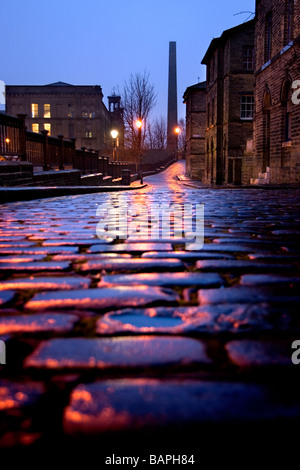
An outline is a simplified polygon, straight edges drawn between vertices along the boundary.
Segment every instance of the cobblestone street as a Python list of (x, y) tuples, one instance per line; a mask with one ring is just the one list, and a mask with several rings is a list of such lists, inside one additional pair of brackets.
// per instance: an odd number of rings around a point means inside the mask
[(6, 365), (0, 366), (0, 446), (4, 448), (41, 449), (49, 442), (64, 445), (86, 442), (121, 443), (124, 436), (141, 436), (161, 439), (167, 435), (180, 437), (181, 442), (197, 440), (208, 428), (212, 434), (219, 430), (267, 427), (283, 434), (300, 419), (299, 370), (292, 362), (292, 343), (300, 338), (299, 323), (299, 277), (300, 189), (218, 189), (192, 187), (176, 177), (185, 173), (184, 162), (177, 162), (160, 174), (145, 178), (146, 188), (126, 193), (129, 202), (150, 205), (155, 203), (204, 204), (205, 243), (201, 250), (185, 250), (185, 240), (157, 239), (100, 240), (96, 234), (97, 208), (105, 203), (115, 203), (118, 192), (90, 194), (3, 204), (0, 209), (1, 225), (0, 252), (0, 338), (6, 344)]

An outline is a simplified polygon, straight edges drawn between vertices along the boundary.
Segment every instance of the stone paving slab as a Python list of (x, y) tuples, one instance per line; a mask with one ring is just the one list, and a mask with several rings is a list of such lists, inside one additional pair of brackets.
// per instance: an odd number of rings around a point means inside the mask
[(173, 337), (137, 336), (135, 337), (121, 337), (94, 339), (79, 338), (61, 339), (55, 339), (42, 342), (35, 352), (28, 357), (25, 362), (25, 367), (46, 368), (51, 369), (76, 368), (91, 369), (89, 368), (108, 369), (115, 368), (119, 369), (126, 368), (151, 368), (173, 366), (180, 367), (196, 364), (212, 364), (211, 359), (207, 356), (205, 345), (200, 341), (188, 338)]
[(78, 317), (74, 315), (62, 314), (36, 314), (34, 315), (4, 316), (0, 316), (0, 334), (25, 333), (51, 332), (60, 333), (71, 331), (76, 321), (78, 321)]
[(271, 341), (248, 340), (244, 339), (243, 341), (232, 341), (226, 344), (226, 349), (230, 359), (233, 363), (241, 367), (280, 366), (285, 366), (294, 367), (291, 360), (292, 352), (293, 352), (291, 348), (292, 341), (283, 341), (281, 342)]
[[(185, 261), (203, 259), (234, 259), (234, 256), (226, 254), (220, 253), (214, 254), (216, 253), (206, 253), (202, 251), (189, 252), (183, 251), (172, 251), (172, 258), (176, 258)], [(161, 252), (151, 251), (142, 254), (141, 257), (144, 258), (165, 258), (171, 255), (169, 252)]]
[(108, 246), (104, 247), (96, 245), (91, 246), (88, 252), (92, 253), (105, 252), (136, 252), (159, 251), (173, 251), (172, 245), (168, 243), (154, 243), (148, 242), (150, 243), (121, 243)]
[(300, 277), (292, 277), (288, 275), (283, 275), (265, 274), (257, 274), (253, 275), (249, 274), (250, 275), (245, 275), (241, 276), (240, 283), (242, 285), (246, 285), (253, 286), (257, 285), (270, 284), (275, 285), (273, 284), (289, 285), (293, 286), (295, 285), (300, 286)]
[(66, 262), (56, 262), (46, 261), (44, 262), (33, 262), (5, 263), (0, 263), (0, 271), (16, 271), (20, 272), (45, 271), (49, 270), (50, 271), (64, 271), (70, 268), (70, 263)]
[(17, 255), (22, 254), (27, 255), (32, 254), (34, 255), (43, 254), (46, 256), (51, 254), (70, 253), (78, 253), (79, 249), (77, 246), (66, 246), (46, 247), (42, 247), (34, 246), (30, 248), (26, 247), (22, 248), (17, 247), (13, 248), (0, 248), (0, 255), (7, 255), (5, 254)]
[(218, 289), (203, 289), (198, 292), (198, 299), (200, 304), (238, 303), (241, 303), (278, 302), (285, 304), (293, 302), (300, 302), (300, 296), (295, 293), (295, 291), (285, 293), (279, 290), (269, 289), (266, 287), (257, 287), (235, 286), (231, 287)]
[(39, 293), (26, 303), (25, 308), (34, 310), (56, 308), (100, 309), (115, 308), (130, 306), (141, 306), (158, 302), (176, 302), (180, 298), (175, 292), (170, 289), (157, 287), (141, 286), (114, 286), (108, 288), (88, 289), (54, 292)]
[(12, 263), (27, 262), (40, 261), (44, 259), (46, 255), (41, 254), (39, 255), (26, 255), (22, 254), (24, 255), (5, 256), (4, 258), (0, 258), (0, 263)]
[(147, 334), (160, 333), (175, 334), (198, 333), (206, 333), (210, 335), (224, 332), (231, 333), (240, 333), (260, 331), (267, 331), (273, 328), (274, 324), (270, 322), (270, 317), (275, 314), (279, 316), (277, 310), (270, 308), (265, 304), (227, 304), (223, 305), (210, 305), (202, 307), (165, 307), (138, 309), (125, 309), (107, 313), (97, 320), (96, 328), (97, 334), (118, 334), (122, 333)]
[(91, 283), (91, 279), (85, 277), (77, 276), (52, 277), (48, 276), (42, 277), (32, 277), (34, 276), (26, 278), (18, 278), (5, 281), (2, 281), (0, 285), (0, 291), (11, 289), (20, 290), (28, 289), (41, 290), (57, 290), (78, 289), (89, 288)]
[(294, 418), (300, 416), (300, 403), (283, 403), (272, 398), (272, 391), (268, 387), (250, 383), (246, 384), (234, 382), (193, 381), (142, 379), (120, 379), (93, 383), (79, 386), (74, 389), (69, 406), (65, 409), (64, 420), (64, 429), (69, 434), (93, 434), (114, 431), (138, 429), (149, 427), (158, 427), (191, 423), (224, 422), (236, 422), (260, 420), (274, 420), (287, 417)]
[(296, 269), (296, 266), (289, 264), (275, 264), (259, 262), (250, 261), (244, 260), (200, 260), (202, 261), (197, 261), (196, 266), (197, 268), (202, 270), (219, 271), (245, 271), (249, 272), (253, 271), (257, 272), (262, 271), (266, 271), (283, 270), (290, 269), (288, 270)]
[(138, 285), (161, 286), (192, 286), (192, 285), (204, 287), (219, 287), (225, 284), (224, 280), (218, 273), (209, 273), (177, 272), (175, 273), (161, 273), (157, 274), (147, 273), (132, 274), (110, 275), (102, 276), (101, 281), (97, 286), (114, 284), (121, 285)]
[(183, 269), (184, 265), (181, 260), (172, 259), (170, 255), (170, 259), (161, 259), (157, 260), (147, 259), (105, 259), (92, 261), (88, 261), (80, 266), (80, 271), (84, 272), (89, 271), (94, 271), (98, 272), (102, 270), (129, 270), (166, 270)]
[(35, 403), (41, 396), (44, 391), (43, 385), (39, 383), (32, 383), (28, 382), (24, 384), (23, 383), (13, 382), (6, 380), (0, 380), (0, 412), (5, 412), (9, 411), (13, 409), (17, 409), (22, 408)]
[(0, 292), (0, 305), (1, 307), (14, 298), (15, 294), (15, 292), (13, 291), (5, 291)]

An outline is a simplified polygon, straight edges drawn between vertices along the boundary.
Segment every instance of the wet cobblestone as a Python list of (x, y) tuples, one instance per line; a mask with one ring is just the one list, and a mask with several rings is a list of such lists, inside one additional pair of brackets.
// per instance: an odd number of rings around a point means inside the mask
[(54, 442), (85, 435), (112, 432), (153, 429), (157, 431), (165, 426), (192, 426), (199, 430), (204, 423), (255, 422), (299, 422), (300, 414), (299, 368), (291, 362), (293, 340), (300, 339), (299, 300), (299, 273), (300, 190), (222, 189), (188, 187), (175, 176), (184, 173), (183, 163), (178, 162), (161, 174), (146, 178), (147, 188), (127, 194), (129, 203), (205, 203), (204, 245), (201, 250), (185, 247), (186, 239), (147, 239), (133, 235), (127, 240), (101, 240), (96, 237), (97, 207), (104, 203), (117, 204), (118, 193), (81, 195), (4, 204), (0, 209), (0, 340), (5, 342), (7, 362), (0, 366), (0, 447), (27, 447), (39, 445), (50, 432)]

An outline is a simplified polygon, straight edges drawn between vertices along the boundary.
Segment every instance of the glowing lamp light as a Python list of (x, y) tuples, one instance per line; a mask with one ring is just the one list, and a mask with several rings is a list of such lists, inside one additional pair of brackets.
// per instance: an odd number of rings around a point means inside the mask
[(142, 126), (142, 121), (140, 120), (136, 120), (135, 124), (138, 129), (140, 129)]
[(175, 133), (178, 134), (181, 132), (181, 129), (178, 127), (175, 128)]
[(111, 133), (112, 138), (115, 139), (118, 137), (118, 131), (116, 130), (112, 130)]
[(8, 145), (10, 143), (10, 139), (8, 138), (6, 138), (5, 141)]

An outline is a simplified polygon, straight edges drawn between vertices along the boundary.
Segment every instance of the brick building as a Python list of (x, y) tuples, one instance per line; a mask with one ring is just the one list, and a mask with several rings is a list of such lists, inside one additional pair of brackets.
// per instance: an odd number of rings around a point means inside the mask
[(300, 80), (300, 0), (256, 0), (256, 27), (255, 31), (256, 43), (255, 99), (254, 155), (252, 159), (252, 182), (281, 184), (282, 183), (300, 183), (300, 112), (299, 91), (293, 88), (296, 80)]
[(203, 181), (205, 178), (205, 141), (206, 119), (206, 82), (201, 82), (187, 88), (183, 96), (183, 101), (186, 105), (186, 146), (185, 150), (186, 160), (186, 173), (191, 178)]
[(229, 183), (240, 184), (242, 180), (242, 159), (247, 139), (252, 138), (253, 128), (254, 94), (254, 21), (252, 20), (225, 31), (219, 38), (213, 39), (202, 61), (207, 66), (206, 95), (206, 117), (205, 162), (205, 182), (219, 184)]
[(34, 132), (39, 132), (45, 128), (52, 136), (62, 135), (66, 138), (76, 138), (76, 148), (82, 147), (91, 148), (105, 154), (111, 151), (112, 143), (110, 132), (113, 126), (117, 125), (119, 131), (120, 143), (124, 143), (124, 127), (122, 123), (122, 110), (120, 106), (120, 97), (112, 96), (110, 102), (110, 112), (103, 103), (103, 94), (100, 86), (76, 86), (61, 82), (42, 86), (6, 86), (6, 113), (13, 116), (19, 113), (25, 113), (27, 129)]

